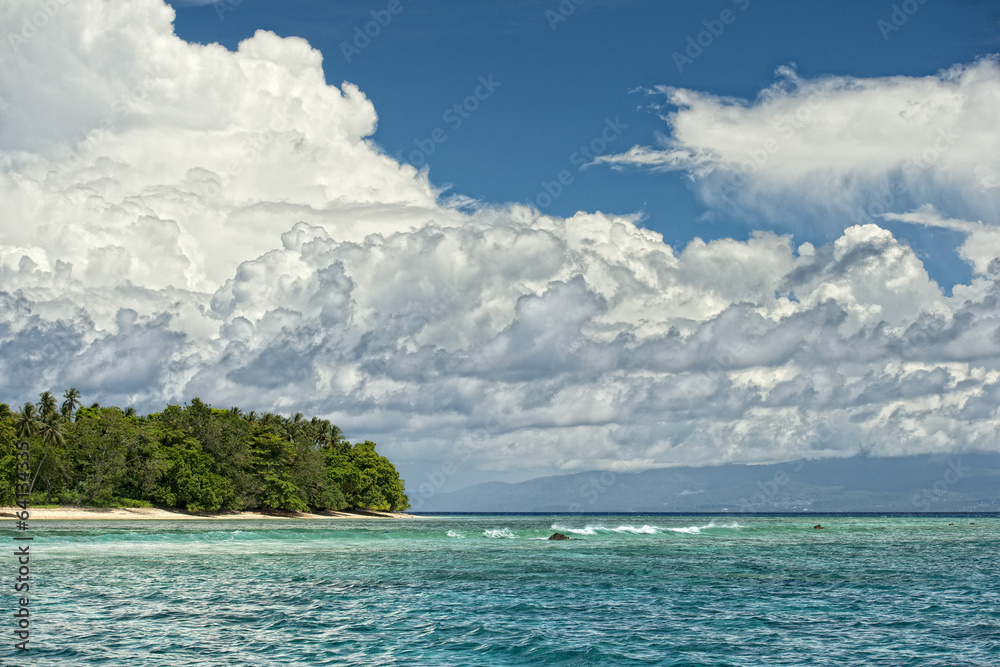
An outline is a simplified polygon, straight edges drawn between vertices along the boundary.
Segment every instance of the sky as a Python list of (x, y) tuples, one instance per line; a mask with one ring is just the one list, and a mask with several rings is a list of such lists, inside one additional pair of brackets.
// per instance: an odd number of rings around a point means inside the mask
[(354, 440), (371, 439), (398, 465), (415, 500), (473, 483), (593, 469), (640, 470), (665, 466), (777, 462), (799, 457), (1000, 451), (1000, 285), (1000, 2), (826, 2), (573, 0), (528, 2), (251, 0), (214, 2), (7, 0), (0, 10), (0, 384), (0, 400), (18, 405), (47, 389), (80, 388), (85, 400), (155, 410), (198, 397), (217, 406), (325, 416)]

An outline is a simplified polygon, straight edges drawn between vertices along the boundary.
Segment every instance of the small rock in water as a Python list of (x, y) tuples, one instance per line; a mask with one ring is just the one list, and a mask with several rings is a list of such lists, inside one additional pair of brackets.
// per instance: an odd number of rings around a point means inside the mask
[(824, 529), (824, 527), (822, 525), (818, 524), (814, 526), (814, 529)]
[(569, 537), (561, 533), (556, 532), (547, 539), (550, 540), (565, 540), (570, 539)]

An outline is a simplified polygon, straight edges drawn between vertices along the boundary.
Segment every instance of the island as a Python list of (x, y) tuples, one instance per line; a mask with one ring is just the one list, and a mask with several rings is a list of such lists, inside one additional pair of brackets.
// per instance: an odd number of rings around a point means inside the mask
[(27, 402), (16, 412), (0, 402), (0, 506), (13, 506), (18, 482), (16, 468), (17, 443), (28, 441), (30, 454), (28, 486), (33, 517), (90, 518), (184, 518), (231, 517), (248, 514), (252, 517), (391, 517), (410, 507), (403, 483), (394, 464), (377, 452), (375, 442), (350, 443), (339, 428), (324, 419), (245, 411), (239, 408), (217, 409), (197, 398), (184, 405), (168, 405), (160, 412), (141, 415), (133, 408), (95, 405), (81, 408), (79, 392), (73, 387), (64, 393), (61, 405), (51, 392), (42, 392), (37, 403)]

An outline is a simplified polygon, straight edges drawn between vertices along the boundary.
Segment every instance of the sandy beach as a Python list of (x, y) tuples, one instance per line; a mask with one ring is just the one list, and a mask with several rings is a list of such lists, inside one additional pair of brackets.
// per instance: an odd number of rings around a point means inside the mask
[[(217, 520), (262, 519), (380, 519), (415, 518), (414, 515), (396, 512), (370, 511), (326, 511), (319, 513), (310, 513), (279, 511), (234, 511), (190, 513), (179, 509), (147, 508), (85, 508), (69, 507), (47, 508), (29, 508), (31, 520)], [(15, 519), (19, 508), (3, 506), (0, 510), (0, 518)]]

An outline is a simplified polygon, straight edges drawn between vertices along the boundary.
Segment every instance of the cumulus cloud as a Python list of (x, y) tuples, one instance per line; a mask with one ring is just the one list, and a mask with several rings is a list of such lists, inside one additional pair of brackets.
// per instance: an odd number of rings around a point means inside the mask
[(733, 211), (756, 211), (774, 219), (790, 207), (814, 220), (817, 211), (827, 212), (840, 226), (874, 221), (886, 211), (903, 212), (924, 204), (961, 208), (963, 213), (997, 223), (1000, 188), (1000, 119), (995, 111), (1000, 101), (1000, 65), (994, 56), (924, 77), (897, 76), (865, 79), (841, 76), (805, 79), (788, 66), (778, 69), (778, 81), (751, 101), (717, 96), (693, 90), (663, 86), (647, 91), (670, 129), (654, 146), (635, 146), (624, 153), (599, 157), (596, 162), (620, 168), (629, 166), (689, 173), (708, 204)]
[(965, 234), (965, 240), (959, 248), (959, 255), (969, 263), (977, 274), (1000, 274), (1000, 263), (994, 263), (1000, 255), (1000, 228), (996, 225), (984, 225), (982, 221), (975, 222), (945, 217), (931, 205), (927, 204), (915, 210), (905, 213), (887, 213), (882, 216), (888, 220), (895, 220), (927, 226), (954, 230)]
[[(219, 406), (327, 415), (354, 438), (374, 438), (407, 474), (457, 460), (466, 479), (476, 470), (510, 474), (607, 467), (622, 469), (871, 453), (894, 454), (999, 448), (1000, 324), (995, 244), (985, 228), (918, 210), (906, 221), (950, 226), (970, 235), (968, 257), (981, 275), (946, 297), (911, 250), (874, 222), (852, 225), (819, 247), (770, 232), (672, 247), (628, 217), (583, 213), (564, 220), (520, 206), (449, 206), (422, 173), (382, 155), (369, 139), (378, 118), (357, 87), (325, 83), (320, 54), (302, 40), (260, 32), (233, 51), (185, 43), (173, 35), (171, 10), (157, 0), (78, 0), (62, 6), (30, 39), (8, 41), (0, 69), (0, 275), (0, 401), (22, 401), (42, 390), (77, 385), (89, 399), (152, 409), (198, 396)], [(800, 92), (776, 92), (753, 106), (686, 93), (687, 110), (712, 110), (711, 150), (697, 125), (677, 118), (680, 138), (667, 157), (639, 148), (632, 153), (710, 175), (738, 163), (739, 152), (725, 153), (736, 120), (793, 112)], [(985, 62), (922, 82), (893, 84), (956, 91), (990, 79), (996, 65)], [(972, 111), (959, 103), (910, 110), (911, 118), (929, 136)], [(798, 137), (754, 175), (788, 188), (795, 184)], [(831, 141), (811, 153), (833, 173), (858, 166)], [(35, 5), (16, 1), (1, 14), (3, 30), (19, 30)], [(861, 105), (868, 89), (833, 80), (814, 85)], [(991, 153), (972, 186), (990, 192)], [(878, 169), (892, 171), (909, 153), (900, 149)], [(949, 169), (972, 169), (950, 156)], [(955, 157), (975, 147), (958, 142)]]

